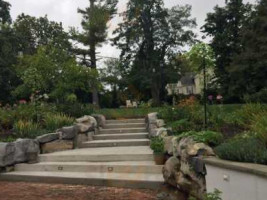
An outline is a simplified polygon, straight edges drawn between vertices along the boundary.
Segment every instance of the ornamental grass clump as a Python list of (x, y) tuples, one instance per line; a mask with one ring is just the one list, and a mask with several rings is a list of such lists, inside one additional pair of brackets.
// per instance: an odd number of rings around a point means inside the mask
[(13, 127), (16, 137), (27, 138), (35, 138), (37, 136), (41, 135), (45, 133), (45, 130), (42, 129), (39, 124), (35, 123), (32, 121), (26, 121), (20, 120), (16, 122), (15, 122)]
[(51, 131), (55, 131), (60, 128), (64, 126), (69, 126), (73, 124), (74, 122), (74, 118), (70, 117), (67, 115), (60, 113), (52, 114), (54, 113), (50, 113), (46, 115), (45, 114), (44, 121), (44, 125), (46, 130), (50, 132)]

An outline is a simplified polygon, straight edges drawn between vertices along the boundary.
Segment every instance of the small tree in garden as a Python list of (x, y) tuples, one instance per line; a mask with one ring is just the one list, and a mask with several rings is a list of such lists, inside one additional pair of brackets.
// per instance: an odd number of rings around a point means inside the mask
[(75, 92), (79, 89), (89, 93), (92, 89), (92, 85), (97, 83), (96, 81), (97, 75), (96, 71), (92, 69), (80, 66), (76, 63), (75, 58), (71, 57), (67, 52), (62, 50), (44, 46), (39, 48), (36, 54), (30, 56), (25, 56), (19, 60), (19, 62), (16, 67), (18, 76), (20, 77), (23, 83), (18, 87), (16, 89), (14, 93), (17, 96), (26, 98), (37, 91), (39, 95), (46, 94), (53, 100), (59, 102), (73, 101), (73, 100), (77, 99)]
[(204, 120), (205, 130), (207, 127), (207, 111), (206, 107), (207, 93), (207, 69), (210, 69), (214, 67), (215, 65), (215, 58), (213, 50), (210, 46), (204, 43), (199, 43), (192, 47), (192, 48), (187, 54), (186, 56), (188, 60), (189, 65), (193, 71), (200, 73), (203, 73), (204, 85), (204, 92), (203, 96), (204, 102), (205, 122)]

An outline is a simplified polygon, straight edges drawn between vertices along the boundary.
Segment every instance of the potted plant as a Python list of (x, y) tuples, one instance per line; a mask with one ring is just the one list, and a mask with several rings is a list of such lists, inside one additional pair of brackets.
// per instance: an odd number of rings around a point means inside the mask
[(160, 137), (155, 137), (151, 139), (150, 148), (153, 150), (154, 154), (154, 159), (156, 164), (159, 165), (163, 165), (165, 161), (164, 150), (164, 143), (162, 138)]

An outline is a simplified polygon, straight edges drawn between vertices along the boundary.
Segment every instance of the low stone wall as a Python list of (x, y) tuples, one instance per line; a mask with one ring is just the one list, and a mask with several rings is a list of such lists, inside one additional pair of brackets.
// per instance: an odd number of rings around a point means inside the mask
[(242, 163), (227, 161), (213, 157), (204, 159), (207, 170), (206, 182), (207, 186), (207, 192), (213, 192), (215, 188), (221, 191), (223, 200), (267, 200), (267, 165), (262, 165), (247, 163)]
[(106, 121), (104, 115), (94, 115), (94, 117), (90, 116), (85, 116), (77, 119), (73, 126), (59, 128), (55, 133), (51, 133), (40, 136), (34, 139), (19, 139), (14, 142), (10, 143), (0, 143), (0, 170), (6, 171), (11, 166), (12, 166), (18, 163), (32, 163), (37, 162), (38, 154), (41, 153), (50, 153), (58, 151), (69, 150), (81, 147), (83, 142), (93, 140), (93, 135), (98, 133), (98, 130), (105, 125)]
[(213, 149), (203, 143), (197, 143), (190, 137), (179, 139), (175, 136), (170, 136), (171, 130), (164, 128), (165, 124), (163, 120), (158, 119), (157, 113), (152, 113), (147, 115), (147, 128), (149, 132), (150, 137), (158, 136), (163, 138), (164, 142), (164, 150), (169, 158), (166, 162), (163, 168), (163, 176), (166, 183), (181, 191), (201, 199), (206, 192), (206, 179), (205, 181), (206, 170), (205, 165), (203, 161), (203, 156), (215, 156)]
[(149, 133), (149, 137), (161, 136), (163, 137), (168, 135), (168, 131), (165, 127), (164, 129), (165, 124), (164, 120), (160, 119), (158, 119), (158, 113), (154, 112), (156, 113), (151, 113), (147, 115), (146, 120), (146, 127)]

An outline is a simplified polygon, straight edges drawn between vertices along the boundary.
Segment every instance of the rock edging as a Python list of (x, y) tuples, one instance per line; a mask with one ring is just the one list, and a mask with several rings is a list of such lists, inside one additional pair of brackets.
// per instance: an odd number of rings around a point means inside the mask
[(215, 155), (212, 148), (203, 143), (197, 143), (190, 137), (180, 139), (175, 136), (171, 136), (170, 131), (163, 126), (165, 125), (164, 120), (158, 119), (158, 113), (149, 113), (146, 119), (148, 132), (150, 137), (154, 137), (158, 136), (163, 138), (164, 144), (164, 150), (166, 154), (168, 154), (169, 158), (166, 162), (163, 168), (163, 176), (166, 183), (170, 185), (179, 190), (181, 190), (191, 195), (201, 199), (206, 192), (206, 179), (205, 181), (206, 171), (205, 164), (203, 161), (203, 156), (213, 156)]
[(41, 153), (50, 153), (58, 151), (74, 149), (75, 148), (79, 148), (84, 141), (93, 140), (93, 135), (98, 133), (98, 129), (105, 126), (106, 121), (105, 116), (101, 115), (93, 115), (96, 117), (88, 116), (84, 116), (75, 120), (75, 124), (73, 126), (63, 127), (55, 131), (55, 133), (51, 133), (39, 136), (34, 139), (18, 139), (14, 142), (8, 143), (4, 143), (0, 142), (0, 170), (5, 171), (12, 166), (19, 163), (30, 163), (37, 162), (38, 154)]

